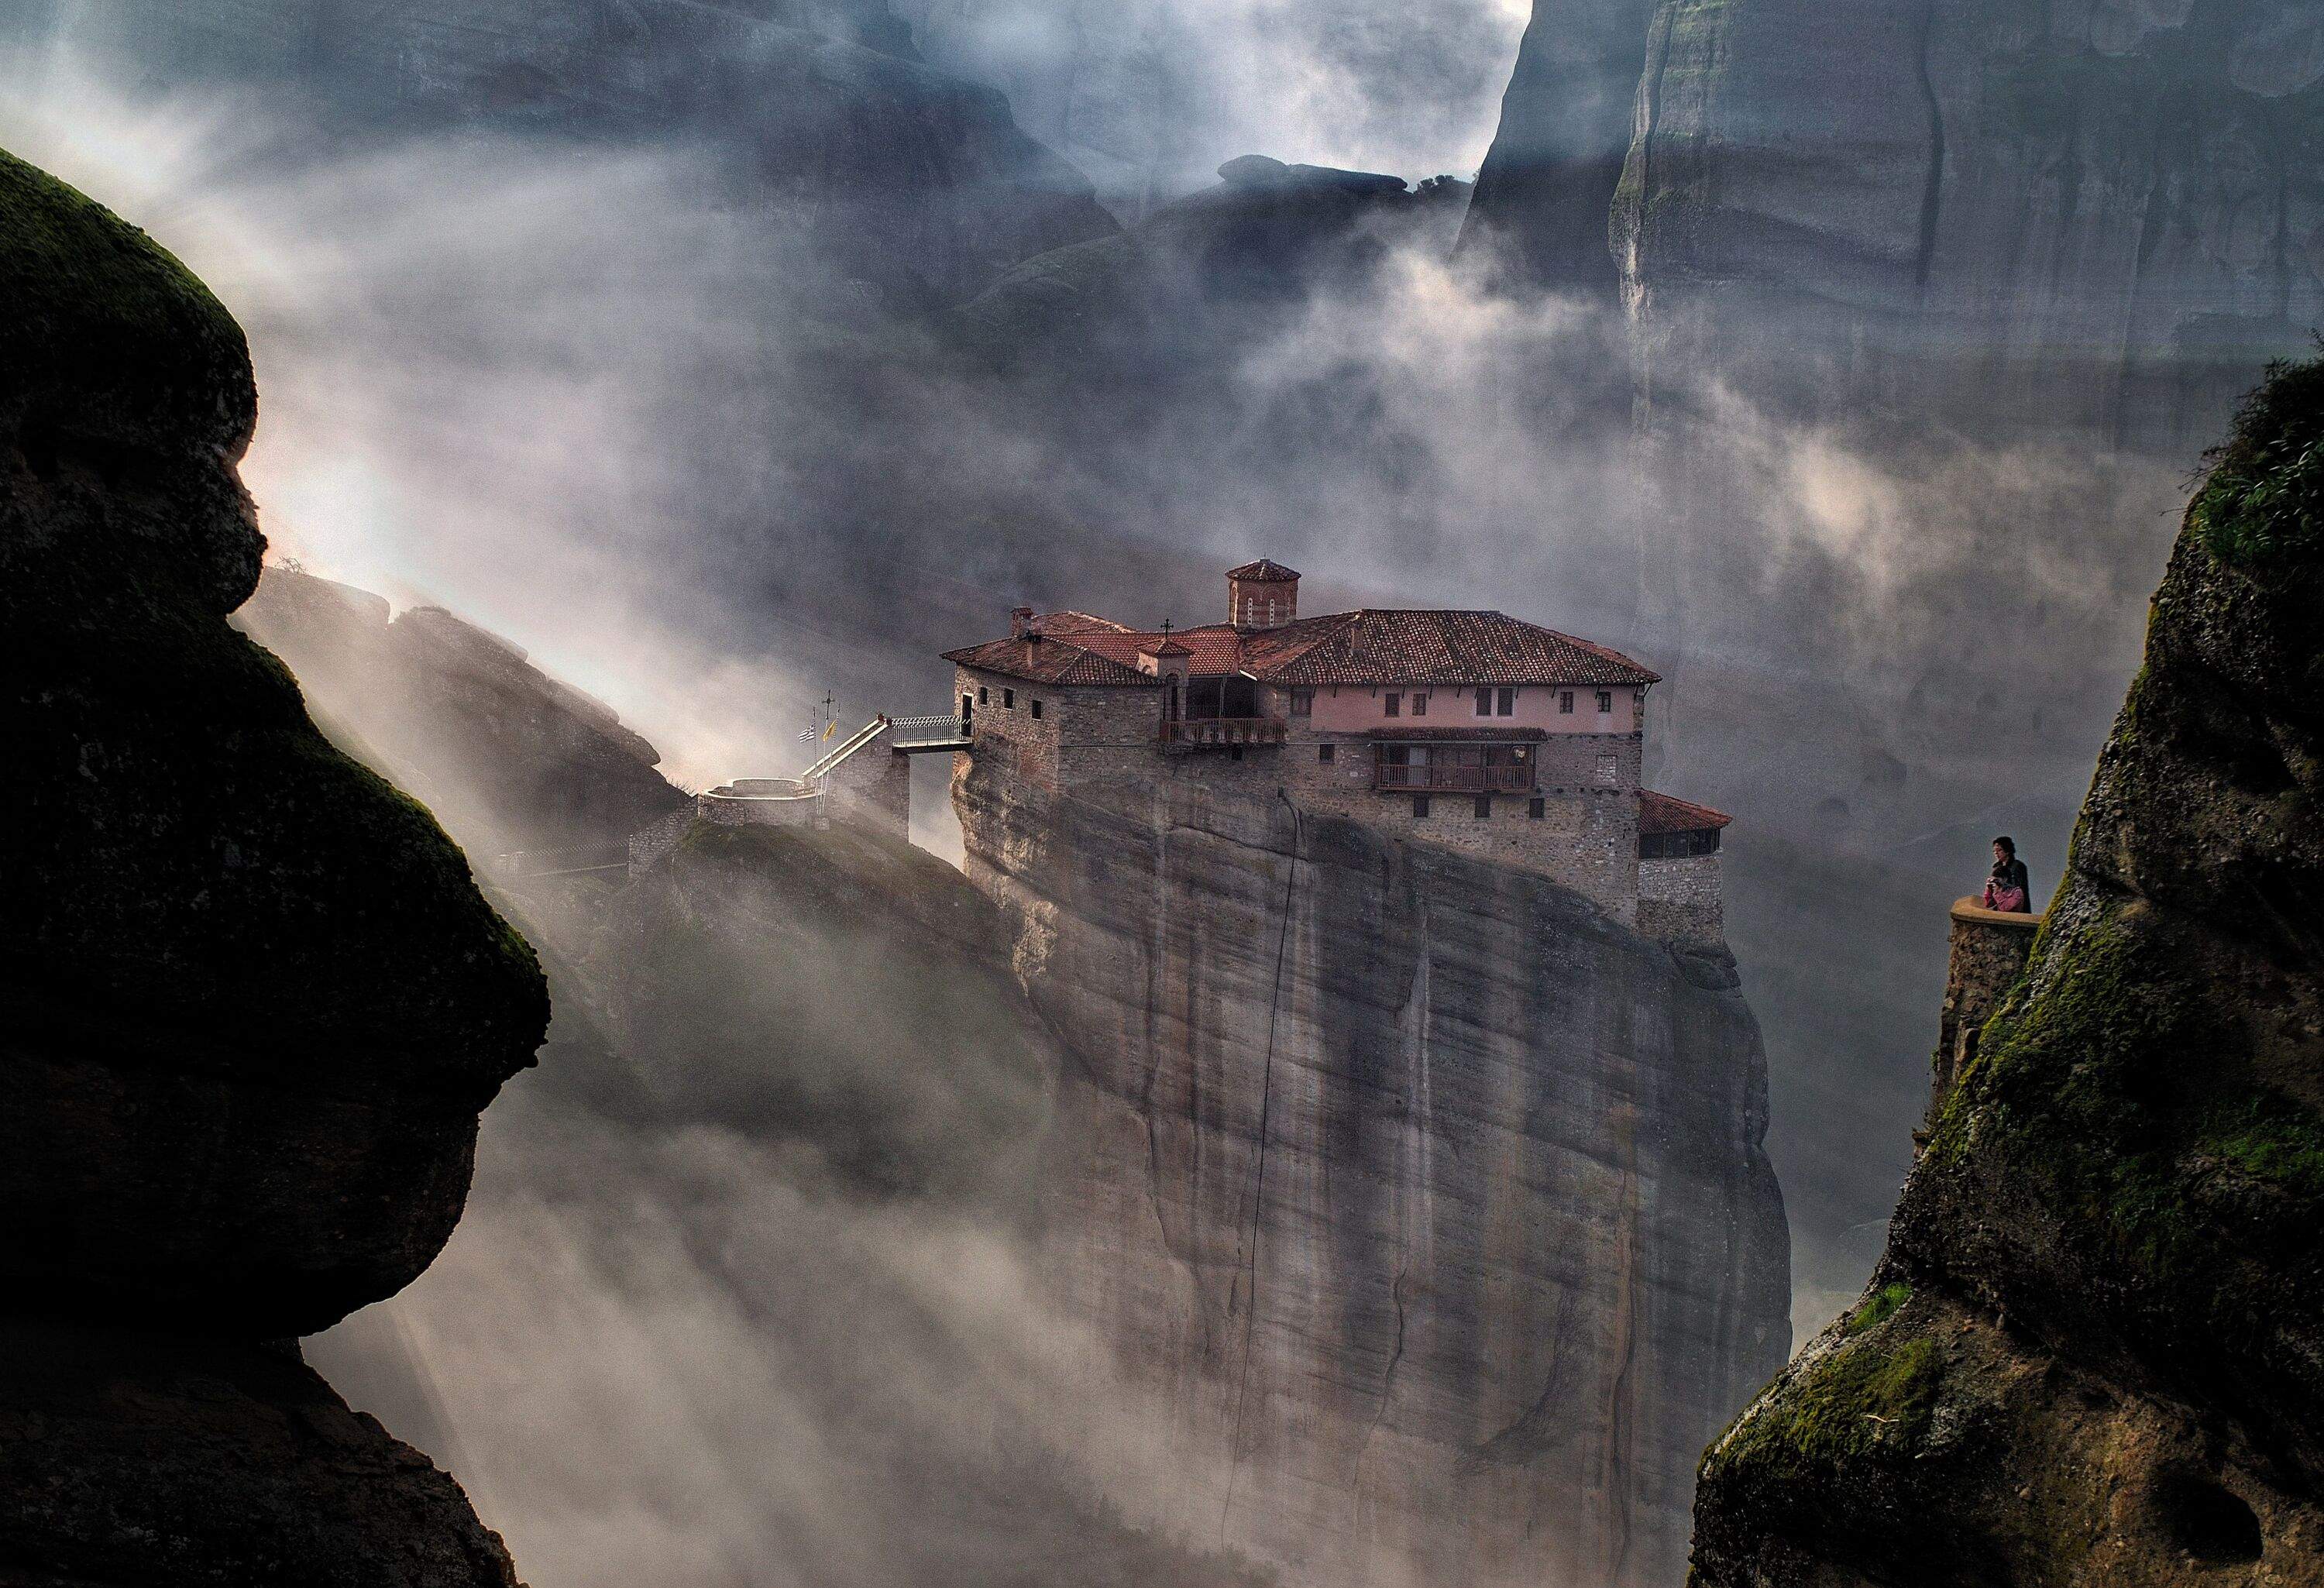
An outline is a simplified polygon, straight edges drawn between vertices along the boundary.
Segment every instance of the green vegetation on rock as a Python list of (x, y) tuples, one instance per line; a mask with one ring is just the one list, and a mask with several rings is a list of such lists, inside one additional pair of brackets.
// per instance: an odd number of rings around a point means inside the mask
[(2211, 456), (2212, 471), (2191, 509), (2190, 520), (2204, 548), (2223, 563), (2249, 568), (2288, 558), (2310, 559), (2324, 549), (2324, 358), (2271, 365), (2266, 382), (2246, 399), (2237, 415), (2228, 441)]
[(1786, 1482), (1830, 1477), (1842, 1465), (1886, 1447), (1909, 1452), (1923, 1439), (1947, 1374), (1942, 1347), (1925, 1336), (1914, 1336), (1893, 1349), (1853, 1340), (1837, 1346), (1785, 1381), (1781, 1394), (1753, 1409), (1710, 1459), (1720, 1466), (1750, 1471), (1757, 1480)]
[(143, 233), (49, 174), (0, 150), (0, 367), (6, 368), (9, 405), (69, 398), (57, 420), (80, 430), (100, 422), (142, 445), (212, 447), (237, 456), (254, 421), (255, 397), (243, 332), (217, 300), (177, 258)]
[(1877, 1326), (1893, 1316), (1911, 1298), (1912, 1288), (1909, 1284), (1896, 1280), (1884, 1285), (1849, 1314), (1843, 1331), (1844, 1334), (1851, 1336)]

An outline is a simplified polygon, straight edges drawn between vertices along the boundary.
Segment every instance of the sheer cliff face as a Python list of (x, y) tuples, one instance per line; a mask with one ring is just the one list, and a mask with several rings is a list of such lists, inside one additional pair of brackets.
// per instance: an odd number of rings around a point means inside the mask
[(2324, 489), (2324, 370), (2284, 374), (2245, 412), (2234, 444), (2195, 505), (2153, 606), (2145, 660), (2098, 764), (2062, 885), (2024, 981), (1985, 1030), (1911, 1178), (1866, 1305), (1826, 1331), (1707, 1456), (1697, 1517), (1696, 1567), (1708, 1584), (1968, 1581), (2006, 1583), (2324, 1582), (2324, 1334), (2311, 1301), (2324, 1272), (2324, 555), (2314, 532)]
[(508, 1583), (509, 1560), (447, 1478), (345, 1407), (278, 1339), (321, 1327), (405, 1284), (429, 1263), (457, 1220), (469, 1182), (478, 1111), (539, 1043), (547, 1007), (533, 957), (477, 894), (461, 856), (425, 812), (323, 742), (281, 666), (223, 622), (252, 587), (263, 543), (235, 473), (255, 412), (242, 333), (205, 289), (153, 242), (46, 175), (0, 153), (0, 721), (12, 757), (0, 792), (10, 886), (0, 899), (0, 950), (12, 1019), (0, 1044), (0, 1196), (11, 1212), (1, 1242), (0, 1575), (55, 1582), (254, 1581), (264, 1570), (321, 1583)]
[(1779, 1362), (1787, 1339), (1787, 1246), (1780, 1196), (1761, 1150), (1766, 1080), (1757, 1030), (1725, 956), (1684, 957), (1616, 928), (1556, 887), (1444, 854), (1391, 845), (1358, 826), (1167, 783), (1119, 807), (1035, 794), (973, 764), (954, 779), (972, 878), (1010, 907), (1019, 977), (1069, 1047), (1050, 1169), (1049, 1268), (1062, 1298), (1112, 1346), (1128, 1375), (1175, 1408), (1178, 1525), (1281, 1564), (1295, 1582), (1668, 1583), (1681, 1568), (1692, 1465), (1705, 1436)]
[(2111, 0), (2031, 9), (1997, 1), (1866, 0), (1838, 9), (1814, 0), (1598, 0), (1536, 7), (1467, 228), (1532, 285), (1625, 294), (1636, 322), (1644, 397), (1665, 402), (1713, 376), (1738, 381), (1830, 418), (1868, 401), (1925, 411), (1933, 397), (1950, 421), (1970, 429), (2062, 424), (2136, 445), (2181, 446), (2204, 437), (2267, 357), (2296, 349), (2324, 307), (2324, 188), (2316, 176), (2324, 126), (2324, 22), (2298, 0)]
[(2047, 7), (1880, 0), (1848, 6), (1843, 26), (1816, 0), (1662, 0), (1652, 20), (1633, 143), (1614, 212), (1615, 242), (1652, 398), (1712, 374), (1771, 377), (1766, 365), (1812, 354), (1789, 393), (1841, 414), (1855, 401), (1929, 402), (1928, 382), (1953, 421), (1971, 427), (2066, 424), (2140, 445), (2200, 442), (2266, 357), (2297, 348), (2324, 306), (2324, 184), (2317, 176), (2324, 124), (2324, 19), (2294, 0), (2178, 0)]
[(1461, 242), (1463, 252), (1488, 251), (1492, 271), (1517, 282), (1614, 300), (1619, 280), (1608, 240), (1608, 218), (1632, 138), (1633, 106), (1645, 64), (1653, 0), (1590, 0), (1584, 5), (1536, 5), (1502, 102), (1501, 119), (1482, 167)]

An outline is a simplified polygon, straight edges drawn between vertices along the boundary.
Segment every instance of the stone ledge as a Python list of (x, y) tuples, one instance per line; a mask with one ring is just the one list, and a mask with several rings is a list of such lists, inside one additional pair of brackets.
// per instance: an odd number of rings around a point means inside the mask
[(1972, 897), (1966, 896), (1955, 901), (1950, 909), (1950, 917), (1955, 921), (2024, 929), (2038, 929), (2046, 917), (2038, 913), (1997, 911), (1984, 908)]

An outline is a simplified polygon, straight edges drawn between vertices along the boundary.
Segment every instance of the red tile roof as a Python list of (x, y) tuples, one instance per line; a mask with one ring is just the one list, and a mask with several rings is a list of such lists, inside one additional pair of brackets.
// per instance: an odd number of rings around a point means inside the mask
[[(1338, 684), (1534, 685), (1644, 685), (1658, 681), (1658, 675), (1608, 648), (1489, 611), (1363, 609), (1302, 620), (1267, 630), (1240, 630), (1225, 623), (1185, 630), (1167, 637), (1189, 648), (1191, 673), (1202, 676), (1246, 672), (1268, 683), (1305, 686)], [(1151, 682), (1136, 667), (1137, 655), (1166, 639), (1162, 634), (1127, 630), (1084, 614), (1062, 614), (1034, 620), (1032, 628), (1047, 637), (1020, 658), (1023, 641), (997, 642), (945, 656), (964, 665), (1055, 682), (1120, 683)], [(1093, 665), (1076, 677), (1062, 677), (1052, 649), (1083, 651), (1095, 660), (1117, 663), (1119, 675)]]
[(1640, 790), (1640, 834), (1650, 835), (1723, 828), (1733, 821), (1732, 817), (1717, 810), (1649, 790)]
[(1166, 636), (1157, 632), (1142, 633), (1127, 631), (1112, 633), (1086, 632), (1074, 635), (1074, 642), (1134, 667), (1137, 655), (1166, 642), (1176, 643), (1190, 657), (1189, 672), (1195, 675), (1231, 674), (1244, 670), (1246, 660), (1243, 638), (1232, 626), (1218, 624), (1176, 632)]
[(1251, 582), (1295, 582), (1301, 577), (1298, 571), (1263, 558), (1228, 570), (1228, 578)]
[(1047, 635), (1071, 637), (1087, 633), (1124, 633), (1129, 632), (1127, 626), (1115, 621), (1094, 614), (1069, 610), (1048, 614), (1037, 620), (1033, 625), (1036, 630)]
[[(1367, 609), (1322, 621), (1332, 627), (1260, 669), (1260, 676), (1276, 682), (1306, 684), (1412, 682), (1452, 685), (1652, 684), (1659, 676), (1609, 649), (1490, 611)], [(1255, 636), (1262, 641), (1285, 630)]]
[(1070, 641), (1059, 639), (1008, 638), (944, 653), (944, 659), (964, 667), (1034, 681), (1065, 685), (1153, 685), (1155, 680), (1137, 669)]

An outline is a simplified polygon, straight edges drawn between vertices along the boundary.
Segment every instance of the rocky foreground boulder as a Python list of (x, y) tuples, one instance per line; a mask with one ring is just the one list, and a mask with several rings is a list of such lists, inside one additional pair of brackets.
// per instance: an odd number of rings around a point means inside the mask
[(2193, 505), (2152, 611), (2145, 660), (2099, 762), (2061, 885), (2023, 981), (1983, 1032), (1907, 1185), (1885, 1256), (1861, 1306), (1828, 1327), (1712, 1447), (1701, 1471), (1693, 1560), (1703, 1585), (2324, 1583), (2324, 1329), (2314, 1303), (2324, 1279), (2324, 365), (2280, 370), (2251, 402)]
[(255, 583), (263, 542), (235, 470), (256, 420), (252, 368), (239, 328), (200, 283), (153, 241), (47, 175), (0, 153), (0, 652), (8, 775), (0, 780), (0, 964), (12, 1018), (0, 1039), (0, 1581), (35, 1583), (510, 1583), (511, 1563), (447, 1477), (343, 1405), (288, 1343), (400, 1288), (429, 1264), (462, 1213), (480, 1110), (534, 1052), (546, 1024), (547, 995), (533, 955), (479, 896), (462, 856), (427, 812), (324, 741), (283, 667), (224, 622)]

